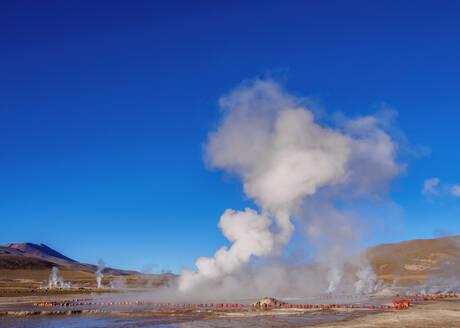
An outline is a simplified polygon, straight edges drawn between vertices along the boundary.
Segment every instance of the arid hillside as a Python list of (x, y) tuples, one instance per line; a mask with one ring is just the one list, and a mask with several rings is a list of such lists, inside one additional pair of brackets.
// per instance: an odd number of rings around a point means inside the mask
[(46, 260), (54, 262), (60, 262), (74, 263), (78, 262), (72, 259), (71, 259), (41, 243), (37, 244), (29, 243), (17, 243), (19, 244), (9, 243), (11, 244), (0, 245), (0, 254), (22, 255), (36, 257)]
[(396, 284), (406, 286), (412, 283), (421, 283), (427, 279), (435, 279), (439, 276), (448, 280), (451, 276), (460, 275), (460, 236), (444, 237), (443, 238), (411, 240), (393, 244), (383, 244), (368, 248), (365, 253), (379, 278), (391, 285), (396, 279)]
[[(76, 288), (90, 289), (96, 287), (96, 280), (95, 273), (97, 269), (95, 265), (80, 263), (67, 257), (43, 244), (22, 243), (20, 244), (8, 244), (0, 246), (0, 289), (5, 290), (10, 289), (15, 290), (35, 288), (46, 288), (51, 271), (53, 267), (59, 267), (59, 274), (67, 284), (69, 283)], [(104, 275), (101, 283), (106, 287), (122, 288), (129, 287), (139, 287), (154, 286), (163, 284), (173, 277), (172, 275), (166, 275), (144, 274), (134, 271), (116, 269), (107, 267), (102, 271)]]

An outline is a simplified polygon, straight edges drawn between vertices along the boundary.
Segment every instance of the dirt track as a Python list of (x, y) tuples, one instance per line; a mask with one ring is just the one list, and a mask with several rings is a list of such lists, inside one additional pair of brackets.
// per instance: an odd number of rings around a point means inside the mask
[(312, 327), (330, 327), (371, 328), (397, 327), (400, 328), (447, 327), (460, 327), (460, 301), (449, 301), (438, 301), (413, 306), (408, 310), (393, 312), (386, 312), (362, 317), (351, 320), (324, 324), (315, 325)]

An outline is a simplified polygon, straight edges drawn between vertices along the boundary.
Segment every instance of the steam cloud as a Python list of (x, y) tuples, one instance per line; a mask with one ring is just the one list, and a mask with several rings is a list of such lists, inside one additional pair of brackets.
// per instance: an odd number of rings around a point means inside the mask
[(102, 271), (104, 270), (105, 266), (104, 260), (100, 259), (99, 258), (97, 270), (95, 274), (96, 274), (97, 286), (97, 288), (101, 288), (102, 286), (102, 281), (103, 275)]
[(54, 265), (50, 274), (48, 284), (48, 288), (69, 288), (71, 287), (69, 283), (64, 283), (64, 282), (63, 278), (59, 275), (59, 268), (55, 266)]
[[(389, 181), (400, 173), (405, 167), (396, 161), (397, 145), (384, 129), (388, 122), (376, 116), (369, 116), (351, 120), (341, 119), (328, 126), (317, 123), (312, 112), (303, 105), (304, 101), (284, 91), (276, 82), (269, 80), (257, 80), (240, 86), (218, 101), (224, 118), (217, 130), (210, 134), (205, 150), (205, 157), (210, 167), (221, 169), (242, 179), (245, 194), (259, 206), (259, 210), (247, 208), (242, 211), (227, 209), (221, 217), (218, 225), (224, 235), (232, 244), (229, 248), (222, 246), (212, 258), (202, 257), (195, 262), (197, 270), (183, 270), (179, 282), (179, 290), (184, 293), (192, 292), (204, 284), (214, 283), (224, 292), (239, 287), (247, 293), (258, 288), (280, 293), (287, 292), (288, 285), (301, 283), (293, 276), (300, 273), (300, 268), (286, 270), (282, 263), (275, 261), (266, 267), (263, 273), (258, 272), (251, 277), (251, 271), (248, 267), (252, 257), (268, 258), (282, 254), (283, 247), (290, 242), (294, 229), (292, 218), (296, 220), (312, 243), (318, 245), (328, 239), (337, 241), (326, 248), (318, 248), (318, 254), (328, 249), (326, 256), (336, 259), (343, 259), (343, 244), (356, 238), (351, 225), (360, 216), (352, 211), (337, 208), (335, 200), (350, 202), (355, 199), (375, 200), (388, 189)], [(370, 266), (361, 259), (355, 283), (355, 291), (364, 292), (375, 288), (377, 282)], [(343, 278), (343, 260), (335, 260), (328, 266), (326, 290), (335, 291)], [(315, 268), (311, 267), (308, 272), (302, 271), (302, 280), (314, 274)], [(277, 286), (279, 280), (284, 281), (282, 285)]]

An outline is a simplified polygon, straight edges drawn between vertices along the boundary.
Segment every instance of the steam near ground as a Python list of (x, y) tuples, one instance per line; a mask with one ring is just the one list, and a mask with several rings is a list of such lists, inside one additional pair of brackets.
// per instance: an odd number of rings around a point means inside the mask
[(105, 267), (105, 264), (103, 260), (99, 258), (98, 265), (96, 272), (95, 272), (97, 284), (97, 288), (101, 288), (102, 287), (102, 283), (103, 273), (102, 273)]
[[(212, 258), (201, 257), (196, 260), (196, 270), (183, 270), (177, 284), (169, 287), (167, 292), (191, 298), (195, 295), (217, 297), (258, 297), (264, 295), (277, 295), (304, 296), (321, 293), (346, 292), (365, 293), (374, 292), (382, 286), (366, 259), (354, 257), (349, 265), (355, 269), (344, 271), (345, 260), (359, 244), (361, 215), (353, 209), (353, 204), (379, 201), (384, 198), (390, 182), (404, 170), (404, 165), (397, 161), (398, 143), (386, 132), (392, 122), (383, 116), (367, 116), (349, 119), (337, 115), (322, 125), (305, 105), (306, 101), (287, 92), (273, 80), (257, 80), (244, 83), (218, 100), (223, 119), (217, 129), (210, 133), (205, 149), (205, 160), (210, 167), (220, 169), (241, 179), (246, 196), (254, 201), (258, 208), (226, 209), (217, 223), (223, 234), (231, 243), (230, 247), (223, 246), (217, 250)], [(306, 239), (316, 257), (303, 265), (282, 256), (296, 228)]]
[(441, 259), (438, 263), (439, 269), (428, 273), (427, 278), (423, 285), (413, 284), (407, 289), (408, 293), (429, 294), (452, 292), (460, 292), (460, 240), (458, 239), (450, 238), (446, 240), (451, 248), (458, 250), (457, 254), (453, 254), (448, 258)]
[(62, 288), (60, 289), (66, 288), (70, 288), (71, 284), (68, 282), (64, 282), (63, 278), (60, 276), (58, 267), (54, 266), (51, 271), (49, 278), (48, 284), (48, 288)]

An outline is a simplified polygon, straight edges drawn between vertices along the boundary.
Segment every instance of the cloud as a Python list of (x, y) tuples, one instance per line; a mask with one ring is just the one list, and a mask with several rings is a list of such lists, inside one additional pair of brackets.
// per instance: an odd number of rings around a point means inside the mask
[(460, 197), (460, 185), (458, 184), (441, 183), (440, 179), (435, 177), (436, 178), (427, 179), (424, 181), (424, 185), (422, 190), (422, 194), (427, 196), (431, 195), (440, 196), (449, 196)]
[(435, 178), (427, 179), (424, 182), (422, 193), (424, 195), (439, 195), (438, 184), (439, 186), (440, 180), (440, 179), (436, 177)]
[(456, 197), (460, 197), (460, 185), (454, 185), (451, 189), (451, 194)]

